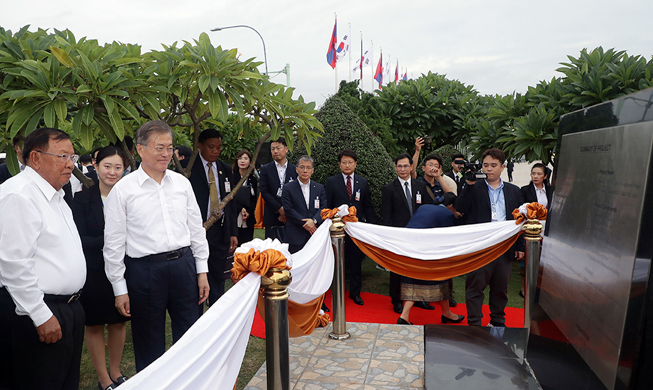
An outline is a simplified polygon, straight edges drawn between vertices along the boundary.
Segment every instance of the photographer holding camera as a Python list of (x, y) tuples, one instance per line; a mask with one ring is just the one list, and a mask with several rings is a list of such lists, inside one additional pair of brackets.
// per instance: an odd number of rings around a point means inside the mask
[[(466, 184), (460, 193), (455, 203), (455, 209), (467, 215), (467, 224), (504, 221), (513, 219), (512, 212), (524, 202), (519, 187), (512, 184), (503, 182), (500, 176), (504, 168), (505, 154), (499, 149), (493, 148), (485, 151), (482, 156), (482, 163), (480, 167), (474, 164), (466, 163), (464, 177)], [(518, 260), (524, 257), (524, 241), (521, 237), (516, 244), (494, 261), (477, 270), (467, 274), (465, 291), (469, 326), (482, 326), (482, 308), (485, 287), (490, 286), (489, 302), (490, 310), (490, 325), (495, 326), (505, 326), (505, 308), (508, 300), (507, 295), (508, 280), (511, 272), (513, 260)]]

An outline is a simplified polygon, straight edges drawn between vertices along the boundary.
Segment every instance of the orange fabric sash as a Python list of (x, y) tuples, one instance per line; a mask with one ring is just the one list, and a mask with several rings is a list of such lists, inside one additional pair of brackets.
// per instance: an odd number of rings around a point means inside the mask
[(508, 250), (517, 240), (521, 232), (500, 243), (488, 248), (467, 255), (463, 255), (437, 260), (422, 260), (395, 254), (389, 251), (381, 249), (352, 238), (353, 242), (367, 255), (374, 261), (385, 268), (395, 273), (417, 279), (438, 281), (445, 280), (474, 271), (490, 263), (495, 260)]
[(259, 229), (264, 228), (263, 220), (264, 214), (264, 208), (265, 202), (261, 194), (259, 194), (259, 195), (255, 209), (255, 217), (256, 221), (255, 228)]
[[(236, 253), (234, 256), (234, 265), (232, 269), (232, 279), (235, 284), (250, 272), (255, 272), (262, 276), (266, 275), (270, 268), (287, 269), (292, 269), (286, 265), (286, 259), (281, 252), (273, 249), (269, 249), (262, 251), (258, 251), (251, 249), (246, 253)], [(288, 300), (288, 315), (289, 333), (290, 337), (298, 337), (311, 334), (316, 327), (321, 327), (325, 326), (329, 323), (330, 319), (328, 315), (319, 315), (324, 297), (320, 296), (312, 301), (305, 304), (300, 304)], [(260, 288), (259, 297), (257, 304), (257, 308), (261, 316), (265, 321), (265, 305), (262, 293), (264, 288)]]
[[(357, 211), (355, 206), (351, 206), (348, 210), (349, 214), (346, 216), (342, 217), (342, 221), (346, 223), (349, 222), (358, 222), (358, 218), (356, 216)], [(336, 216), (339, 210), (337, 207), (333, 209), (322, 209), (320, 213), (322, 220), (331, 219)]]
[(542, 205), (536, 202), (532, 202), (526, 206), (527, 212), (527, 217), (520, 213), (518, 209), (513, 210), (512, 215), (515, 220), (516, 224), (519, 224), (523, 222), (527, 219), (531, 219), (546, 220), (548, 212), (546, 208)]

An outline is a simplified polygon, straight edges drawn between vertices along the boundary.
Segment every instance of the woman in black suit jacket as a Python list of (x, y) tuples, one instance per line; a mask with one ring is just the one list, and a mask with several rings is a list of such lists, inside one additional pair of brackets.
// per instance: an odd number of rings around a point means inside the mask
[[(100, 150), (97, 155), (95, 167), (99, 180), (97, 184), (76, 194), (71, 206), (75, 222), (79, 232), (87, 264), (87, 277), (80, 300), (87, 316), (85, 320), (86, 328), (85, 334), (88, 351), (98, 376), (98, 388), (103, 389), (113, 389), (127, 379), (120, 371), (120, 366), (126, 331), (125, 322), (128, 318), (120, 315), (115, 306), (115, 300), (112, 287), (105, 274), (103, 253), (105, 221), (103, 203), (112, 188), (122, 176), (127, 162), (120, 150), (111, 145)], [(106, 369), (104, 328), (108, 323), (108, 345), (110, 365), (109, 373)]]
[[(531, 181), (528, 185), (521, 187), (521, 192), (525, 203), (531, 203), (536, 202), (542, 204), (548, 211), (551, 205), (553, 189), (548, 183), (548, 168), (542, 163), (535, 163), (531, 169)], [(525, 283), (525, 265), (524, 260), (520, 260), (520, 272), (522, 283), (520, 292), (520, 296), (524, 297)], [(544, 191), (545, 197), (540, 196), (543, 198), (538, 200), (537, 191)]]
[[(240, 245), (253, 239), (254, 231), (254, 227), (256, 223), (255, 212), (258, 194), (258, 182), (254, 170), (247, 178), (243, 185), (234, 199), (236, 203), (238, 212), (237, 222), (238, 228), (238, 244)], [(233, 166), (233, 182), (237, 183), (247, 171), (251, 163), (252, 155), (248, 150), (241, 150), (236, 156)]]
[[(538, 202), (547, 208), (547, 211), (550, 208), (553, 190), (553, 188), (547, 184), (548, 182), (548, 176), (546, 172), (546, 166), (542, 163), (535, 163), (531, 170), (531, 181), (528, 185), (521, 187), (522, 197), (526, 203)], [(546, 196), (538, 201), (536, 189), (540, 191), (544, 190)]]

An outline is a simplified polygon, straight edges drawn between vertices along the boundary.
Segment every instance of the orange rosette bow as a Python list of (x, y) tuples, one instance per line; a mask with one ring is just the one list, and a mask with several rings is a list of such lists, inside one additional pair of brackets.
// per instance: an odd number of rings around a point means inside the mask
[(542, 205), (536, 202), (532, 202), (526, 206), (527, 212), (527, 217), (520, 213), (519, 209), (513, 210), (512, 215), (517, 225), (523, 222), (527, 219), (531, 219), (546, 220), (547, 216), (547, 209)]
[[(348, 210), (349, 214), (341, 218), (343, 222), (347, 223), (348, 222), (358, 222), (358, 218), (356, 216), (357, 211), (355, 206), (351, 206)], [(338, 207), (333, 209), (322, 209), (320, 213), (322, 220), (331, 219), (335, 217), (339, 211)]]
[(286, 265), (286, 257), (280, 252), (274, 249), (267, 249), (263, 251), (256, 251), (255, 249), (251, 249), (246, 253), (236, 253), (234, 256), (234, 265), (231, 271), (231, 278), (234, 283), (238, 282), (250, 272), (255, 272), (262, 276), (266, 275), (270, 268), (287, 269), (292, 269)]

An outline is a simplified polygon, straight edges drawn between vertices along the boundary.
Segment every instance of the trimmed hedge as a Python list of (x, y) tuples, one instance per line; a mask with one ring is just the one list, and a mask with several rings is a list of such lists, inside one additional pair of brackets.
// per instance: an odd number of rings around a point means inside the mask
[[(324, 133), (322, 137), (317, 139), (316, 143), (312, 146), (310, 155), (315, 159), (314, 165), (315, 169), (312, 179), (320, 183), (325, 183), (327, 178), (340, 172), (337, 155), (343, 149), (351, 149), (356, 152), (358, 157), (355, 173), (368, 179), (370, 185), (372, 198), (377, 216), (379, 216), (382, 198), (382, 187), (396, 178), (396, 172), (391, 158), (381, 143), (353, 111), (351, 111), (339, 97), (333, 96), (327, 99), (315, 116), (324, 125)], [(301, 145), (288, 154), (288, 159), (295, 164), (300, 156), (307, 154), (305, 146)]]

